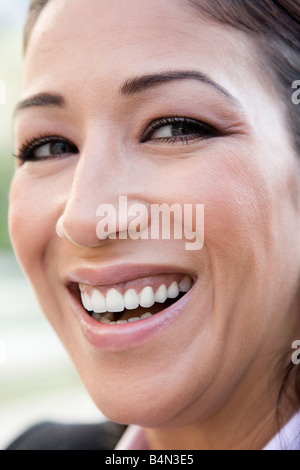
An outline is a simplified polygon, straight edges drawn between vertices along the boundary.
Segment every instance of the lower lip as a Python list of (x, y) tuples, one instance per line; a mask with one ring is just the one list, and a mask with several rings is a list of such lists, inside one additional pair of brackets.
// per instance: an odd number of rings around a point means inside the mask
[(95, 320), (86, 312), (81, 303), (70, 291), (69, 293), (70, 301), (81, 331), (83, 335), (90, 345), (101, 351), (108, 351), (119, 352), (134, 349), (147, 343), (162, 333), (174, 323), (185, 312), (191, 297), (191, 293), (195, 286), (178, 301), (166, 309), (146, 319), (121, 325), (105, 325)]

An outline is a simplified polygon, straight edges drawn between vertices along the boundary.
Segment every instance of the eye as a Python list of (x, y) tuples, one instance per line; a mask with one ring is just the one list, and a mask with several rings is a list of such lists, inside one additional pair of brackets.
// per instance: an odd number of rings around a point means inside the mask
[(183, 118), (171, 117), (169, 118), (163, 118), (152, 122), (143, 134), (141, 138), (141, 143), (145, 143), (150, 141), (168, 143), (174, 143), (179, 142), (188, 144), (191, 141), (216, 137), (221, 133), (211, 126), (200, 121), (188, 118)]
[(37, 161), (46, 160), (65, 157), (78, 153), (78, 150), (76, 146), (67, 140), (61, 137), (49, 136), (31, 139), (31, 141), (27, 141), (22, 147), (16, 157), (23, 162), (28, 161)]
[(71, 149), (69, 145), (65, 142), (50, 142), (52, 143), (45, 144), (37, 148), (33, 153), (34, 157), (40, 159), (42, 159), (56, 156), (63, 155), (71, 153)]

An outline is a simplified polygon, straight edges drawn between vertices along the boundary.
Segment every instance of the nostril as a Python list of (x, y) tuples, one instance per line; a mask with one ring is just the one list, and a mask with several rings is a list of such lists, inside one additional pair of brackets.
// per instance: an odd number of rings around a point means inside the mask
[(76, 217), (73, 213), (72, 216), (64, 214), (59, 217), (56, 224), (56, 232), (58, 236), (63, 239), (69, 240), (72, 244), (82, 248), (90, 248), (97, 247), (103, 243), (97, 236), (97, 222), (96, 218), (81, 216)]

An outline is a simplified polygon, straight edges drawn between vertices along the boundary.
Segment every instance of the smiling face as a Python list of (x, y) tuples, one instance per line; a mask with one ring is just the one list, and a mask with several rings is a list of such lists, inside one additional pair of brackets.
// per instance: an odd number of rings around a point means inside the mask
[[(298, 167), (279, 98), (268, 78), (259, 76), (258, 58), (250, 41), (243, 33), (210, 23), (196, 14), (187, 1), (138, 0), (106, 1), (52, 0), (44, 9), (34, 29), (26, 55), (21, 102), (16, 116), (15, 137), (19, 161), (11, 188), (10, 229), (15, 250), (35, 289), (45, 314), (68, 349), (88, 390), (101, 410), (112, 420), (149, 426), (182, 425), (206, 419), (230, 404), (260, 396), (272, 374), (275, 356), (281, 349), (290, 349), (290, 337), (297, 324), (297, 299), (300, 259), (298, 193)], [(99, 218), (95, 215), (100, 204), (112, 204), (117, 208), (120, 195), (127, 196), (129, 204), (142, 203), (149, 208), (153, 204), (205, 205), (205, 244), (200, 251), (185, 250), (185, 240), (115, 239), (99, 240), (95, 231)]]

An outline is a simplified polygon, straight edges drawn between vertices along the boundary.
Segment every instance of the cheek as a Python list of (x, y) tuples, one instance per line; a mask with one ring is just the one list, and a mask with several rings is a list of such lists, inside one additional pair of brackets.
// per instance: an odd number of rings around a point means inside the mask
[[(269, 189), (263, 172), (255, 162), (249, 163), (244, 156), (231, 155), (224, 150), (222, 157), (215, 158), (215, 162), (210, 161), (199, 166), (198, 170), (189, 171), (183, 178), (184, 184), (181, 188), (181, 197), (185, 202), (191, 202), (204, 205), (205, 221), (205, 246), (214, 255), (231, 258), (240, 251), (246, 253), (250, 245), (254, 251), (270, 237), (272, 223), (271, 216), (274, 196)], [(177, 191), (180, 193), (177, 183)]]
[(210, 179), (207, 188), (206, 219), (206, 240), (209, 247), (214, 253), (222, 256), (231, 258), (233, 253), (241, 255), (249, 254), (249, 250), (254, 252), (258, 249), (262, 248), (270, 234), (270, 198), (263, 190), (263, 183), (253, 182), (250, 172), (245, 179), (238, 175), (233, 175), (229, 169), (223, 167), (214, 172), (214, 180)]
[(55, 233), (57, 216), (57, 207), (51, 190), (41, 181), (24, 178), (17, 172), (12, 183), (10, 193), (9, 228), (12, 243), (18, 258), (26, 272), (30, 275), (34, 270), (40, 261), (49, 242)]

